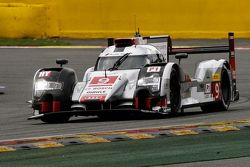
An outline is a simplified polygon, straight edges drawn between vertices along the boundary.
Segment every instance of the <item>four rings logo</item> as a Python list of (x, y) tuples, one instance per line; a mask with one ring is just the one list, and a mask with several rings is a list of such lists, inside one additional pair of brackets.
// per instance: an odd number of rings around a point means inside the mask
[(104, 84), (108, 83), (110, 79), (108, 78), (101, 78), (97, 81), (100, 83)]
[(89, 86), (112, 86), (116, 81), (118, 77), (119, 76), (109, 76), (105, 77), (101, 76), (102, 77), (98, 76), (96, 76), (92, 78), (89, 84)]

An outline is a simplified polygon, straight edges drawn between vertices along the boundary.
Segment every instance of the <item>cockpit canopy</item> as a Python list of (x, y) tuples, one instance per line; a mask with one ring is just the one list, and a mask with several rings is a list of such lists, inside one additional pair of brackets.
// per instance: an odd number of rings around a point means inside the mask
[[(150, 54), (148, 55), (130, 55), (121, 63), (117, 69), (118, 70), (135, 69), (139, 69), (143, 67), (148, 64), (164, 62), (166, 62), (161, 54)], [(114, 65), (118, 60), (121, 56), (107, 56), (105, 57), (99, 57), (96, 64), (95, 69), (97, 71), (101, 71), (108, 70), (112, 69)]]

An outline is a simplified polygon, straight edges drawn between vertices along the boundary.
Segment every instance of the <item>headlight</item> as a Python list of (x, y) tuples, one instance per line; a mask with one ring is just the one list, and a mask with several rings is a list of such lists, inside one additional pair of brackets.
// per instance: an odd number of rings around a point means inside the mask
[(151, 90), (152, 91), (154, 92), (159, 91), (160, 87), (160, 84), (161, 78), (158, 76), (153, 75), (153, 76), (141, 78), (142, 79), (138, 80), (138, 86), (150, 86)]
[(52, 82), (44, 80), (40, 80), (36, 82), (35, 85), (35, 91), (50, 90), (56, 90), (60, 89), (58, 90), (62, 89), (62, 83), (56, 82)]

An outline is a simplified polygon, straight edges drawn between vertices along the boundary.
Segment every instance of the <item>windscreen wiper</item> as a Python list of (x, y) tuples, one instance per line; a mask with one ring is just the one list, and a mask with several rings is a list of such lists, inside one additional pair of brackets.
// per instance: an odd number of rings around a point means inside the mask
[(120, 65), (125, 61), (130, 54), (131, 53), (127, 53), (125, 54), (118, 59), (114, 64), (112, 68), (108, 69), (112, 71), (113, 70), (117, 70)]

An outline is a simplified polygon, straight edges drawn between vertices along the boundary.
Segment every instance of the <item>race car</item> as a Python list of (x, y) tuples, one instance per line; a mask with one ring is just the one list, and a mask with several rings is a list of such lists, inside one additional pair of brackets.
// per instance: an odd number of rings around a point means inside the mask
[[(172, 47), (171, 36), (155, 36), (143, 37), (137, 34), (137, 36), (132, 38), (108, 39), (108, 46), (99, 56), (95, 65), (86, 71), (83, 80), (79, 82), (74, 70), (63, 66), (68, 63), (68, 60), (60, 59), (56, 61), (61, 67), (45, 68), (39, 69), (34, 76), (32, 99), (33, 116), (27, 119), (40, 119), (46, 123), (64, 122), (68, 121), (71, 116), (90, 116), (95, 115), (103, 117), (117, 113), (142, 113), (175, 114), (179, 112), (183, 112), (185, 108), (200, 106), (203, 111), (219, 111), (228, 110), (230, 103), (239, 99), (239, 92), (236, 86), (236, 73), (234, 43), (234, 34), (229, 32), (229, 44), (225, 46), (199, 47), (180, 48)], [(229, 53), (229, 59), (211, 60), (206, 60), (198, 63), (194, 77), (187, 74), (180, 64), (182, 59), (186, 59), (191, 54), (214, 53), (225, 53)], [(180, 63), (170, 62), (170, 56), (174, 56)]]

